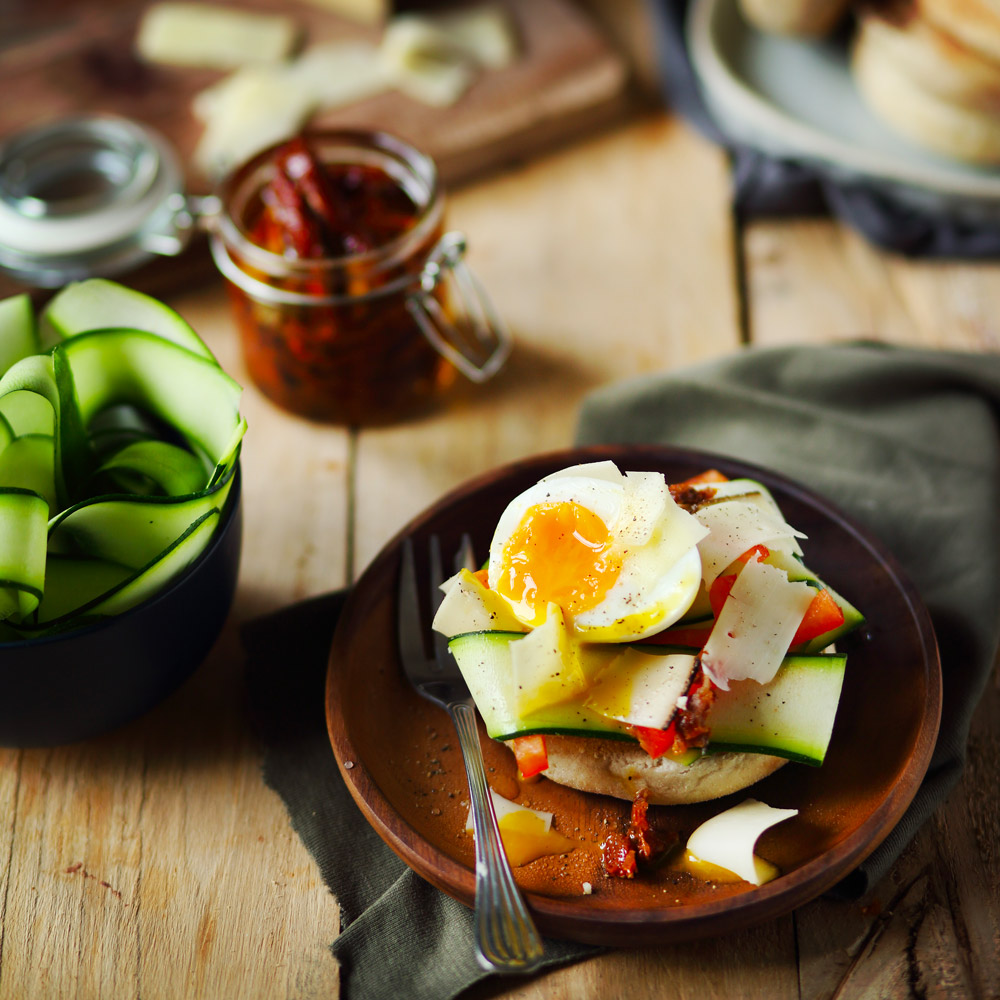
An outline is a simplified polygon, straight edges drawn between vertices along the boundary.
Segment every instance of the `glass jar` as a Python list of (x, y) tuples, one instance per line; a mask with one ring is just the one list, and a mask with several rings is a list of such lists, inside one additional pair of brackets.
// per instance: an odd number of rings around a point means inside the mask
[(209, 221), (211, 249), (216, 265), (227, 281), (249, 374), (260, 389), (281, 407), (314, 420), (352, 425), (384, 424), (421, 411), (445, 395), (459, 372), (476, 382), (485, 381), (501, 367), (509, 351), (509, 339), (483, 290), (464, 262), (465, 237), (445, 229), (443, 196), (433, 161), (406, 143), (385, 133), (341, 130), (306, 134), (305, 144), (347, 213), (377, 237), (359, 241), (348, 225), (334, 250), (305, 256), (277, 246), (262, 235), (261, 219), (274, 207), (279, 158), (288, 154), (283, 143), (259, 153), (231, 174), (218, 191), (218, 213)]
[(477, 279), (464, 263), (465, 239), (460, 233), (445, 230), (443, 197), (433, 162), (408, 144), (384, 133), (361, 131), (315, 132), (307, 140), (327, 170), (358, 177), (348, 201), (363, 214), (402, 204), (406, 210), (396, 230), (375, 245), (318, 257), (299, 258), (257, 244), (253, 230), (263, 191), (275, 173), (276, 146), (239, 166), (210, 197), (186, 196), (177, 155), (158, 132), (114, 114), (76, 116), (15, 134), (0, 142), (0, 270), (33, 287), (55, 287), (90, 276), (120, 276), (155, 257), (182, 253), (196, 228), (207, 229), (213, 258), (227, 281), (251, 378), (280, 406), (314, 419), (354, 425), (383, 423), (411, 415), (440, 399), (461, 374), (478, 383), (498, 372), (510, 350), (510, 340)]

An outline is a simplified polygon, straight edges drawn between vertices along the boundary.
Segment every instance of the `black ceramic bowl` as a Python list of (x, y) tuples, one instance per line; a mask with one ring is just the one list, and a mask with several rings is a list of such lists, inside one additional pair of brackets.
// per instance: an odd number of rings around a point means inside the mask
[(238, 469), (220, 524), (207, 549), (182, 575), (153, 597), (123, 613), (96, 624), (61, 635), (0, 644), (0, 745), (25, 747), (63, 744), (90, 738), (137, 718), (175, 690), (203, 661), (220, 632), (231, 607), (238, 573), (242, 536), (241, 477)]

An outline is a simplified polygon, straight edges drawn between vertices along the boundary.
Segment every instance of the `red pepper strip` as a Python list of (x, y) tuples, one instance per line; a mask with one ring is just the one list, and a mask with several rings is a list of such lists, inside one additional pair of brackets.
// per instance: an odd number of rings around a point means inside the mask
[(711, 625), (707, 626), (697, 626), (670, 628), (641, 640), (642, 643), (658, 644), (682, 646), (699, 649), (705, 645), (711, 631)]
[(728, 597), (737, 578), (737, 574), (728, 574), (726, 575), (717, 577), (713, 582), (709, 590), (709, 601), (715, 618), (718, 619), (723, 605)]
[(813, 598), (792, 640), (791, 645), (795, 645), (812, 640), (844, 624), (844, 612), (836, 602), (828, 590), (824, 590), (818, 592)]
[(282, 254), (285, 249), (285, 242), (282, 230), (269, 211), (263, 211), (250, 233), (251, 242), (260, 247), (273, 253)]
[(727, 482), (729, 481), (727, 477), (717, 470), (709, 469), (680, 483), (671, 485), (682, 488), (688, 486)]
[(548, 766), (548, 759), (544, 736), (539, 734), (529, 736), (515, 737), (512, 741), (513, 751), (522, 777), (529, 778), (546, 770)]
[[(737, 578), (737, 574), (728, 574), (716, 578), (709, 590), (709, 601), (715, 618), (718, 619), (722, 607), (728, 597)], [(770, 553), (765, 545), (756, 545), (742, 554), (737, 560), (742, 563), (748, 563), (752, 557), (756, 556), (758, 562), (766, 559)]]
[(639, 742), (643, 750), (652, 758), (658, 758), (672, 748), (676, 737), (676, 723), (672, 720), (666, 729), (660, 729), (638, 726), (632, 726), (632, 732)]

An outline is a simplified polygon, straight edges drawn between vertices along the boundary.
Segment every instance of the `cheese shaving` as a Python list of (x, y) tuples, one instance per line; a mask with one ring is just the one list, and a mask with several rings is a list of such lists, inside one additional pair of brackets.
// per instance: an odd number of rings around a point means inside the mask
[(684, 654), (653, 654), (629, 647), (611, 662), (594, 682), (585, 703), (587, 707), (600, 714), (629, 724), (658, 729), (666, 728), (678, 707), (678, 702), (688, 688), (695, 661), (694, 655)]
[(747, 800), (707, 820), (692, 833), (687, 844), (688, 851), (700, 860), (732, 872), (751, 884), (760, 885), (765, 879), (761, 877), (759, 860), (754, 853), (757, 840), (770, 827), (798, 814), (798, 810), (773, 808), (755, 799)]
[[(516, 57), (516, 35), (506, 10), (490, 4), (478, 7), (435, 16), (400, 15), (389, 22), (378, 45), (349, 40), (312, 46), (294, 60), (280, 61), (290, 53), (295, 35), (265, 44), (243, 41), (237, 54), (213, 56), (220, 68), (244, 67), (239, 71), (195, 96), (193, 110), (206, 126), (195, 153), (195, 162), (206, 175), (218, 177), (266, 147), (295, 135), (314, 114), (362, 100), (395, 89), (422, 103), (439, 107), (455, 103), (486, 68), (498, 69)], [(170, 37), (206, 34), (207, 39), (184, 50), (191, 60), (209, 58), (199, 52), (212, 46), (216, 31), (196, 16), (193, 26), (170, 27)], [(154, 26), (140, 36), (140, 53), (182, 51), (179, 41), (157, 42), (164, 29), (158, 29)], [(210, 9), (203, 5), (166, 4), (171, 8)], [(221, 7), (224, 15), (237, 13)], [(153, 42), (143, 41), (151, 31)], [(276, 39), (277, 27), (268, 29)], [(266, 72), (258, 63), (267, 61)]]
[(549, 705), (565, 702), (586, 689), (588, 682), (582, 668), (576, 644), (570, 641), (568, 625), (561, 609), (555, 603), (549, 603), (545, 622), (510, 644), (512, 670), (515, 688), (515, 705), (519, 715), (525, 716)]
[(758, 544), (771, 546), (782, 541), (806, 537), (803, 533), (791, 527), (781, 516), (749, 500), (736, 498), (700, 508), (695, 515), (698, 521), (708, 529), (708, 533), (699, 545), (702, 561), (703, 580), (709, 587), (723, 570), (741, 555)]
[(468, 570), (463, 568), (458, 574), (443, 583), (441, 587), (445, 595), (433, 619), (432, 629), (449, 637), (465, 632), (476, 631), (523, 631), (523, 627), (513, 614), (508, 604), (494, 591), (488, 589)]
[(625, 489), (622, 516), (622, 525), (618, 535), (621, 542), (627, 545), (644, 545), (649, 539), (655, 525), (668, 501), (675, 506), (662, 473), (628, 472), (625, 477)]
[(710, 634), (702, 654), (702, 666), (713, 682), (726, 691), (731, 680), (752, 679), (764, 685), (773, 679), (815, 592), (807, 583), (790, 582), (782, 570), (751, 559), (741, 570)]

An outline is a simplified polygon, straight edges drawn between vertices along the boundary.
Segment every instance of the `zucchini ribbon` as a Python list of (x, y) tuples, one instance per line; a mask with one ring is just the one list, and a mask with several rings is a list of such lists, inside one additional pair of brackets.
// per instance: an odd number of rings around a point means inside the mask
[(217, 528), (233, 483), (246, 422), (240, 412), (241, 386), (225, 373), (198, 335), (180, 316), (155, 299), (101, 278), (66, 286), (37, 317), (26, 293), (0, 301), (0, 641), (10, 641), (68, 630), (125, 611), (161, 590), (202, 554)]

